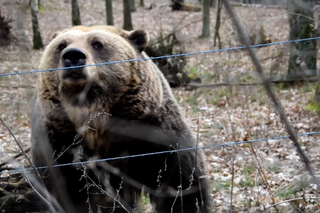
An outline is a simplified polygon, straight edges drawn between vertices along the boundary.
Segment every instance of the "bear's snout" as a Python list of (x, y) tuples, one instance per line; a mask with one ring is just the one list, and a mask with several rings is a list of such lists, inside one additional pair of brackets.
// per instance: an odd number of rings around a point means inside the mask
[(62, 55), (62, 59), (65, 66), (66, 67), (74, 66), (78, 66), (85, 65), (86, 59), (87, 58), (86, 53), (79, 48), (69, 48), (64, 51), (63, 51)]
[[(81, 66), (86, 64), (86, 62), (87, 56), (85, 52), (79, 48), (73, 47), (72, 48), (68, 48), (63, 51), (61, 55), (61, 59), (63, 63), (64, 67)], [(63, 79), (67, 79), (71, 80), (72, 79), (74, 80), (85, 79), (86, 77), (84, 73), (84, 68), (82, 67), (78, 67), (80, 68), (73, 68), (64, 70), (62, 76)]]

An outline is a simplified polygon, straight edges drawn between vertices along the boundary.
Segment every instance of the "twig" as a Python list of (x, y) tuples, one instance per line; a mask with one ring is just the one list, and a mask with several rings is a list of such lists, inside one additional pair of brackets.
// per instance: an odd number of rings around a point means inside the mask
[(6, 125), (6, 124), (0, 116), (0, 120), (1, 122), (9, 132), (10, 134), (13, 138), (20, 149), (23, 155), (32, 167), (37, 173), (38, 177), (41, 177), (39, 173), (38, 172), (38, 171), (35, 166), (31, 161), (29, 157), (28, 157), (26, 153), (23, 149), (21, 145), (18, 140), (17, 140), (15, 136), (9, 127), (9, 126)]
[(270, 5), (254, 4), (247, 4), (236, 2), (232, 2), (231, 5), (235, 7), (259, 7), (265, 9), (287, 9), (287, 7), (286, 6), (278, 5)]
[[(15, 159), (23, 155), (23, 152), (21, 152), (12, 157), (13, 158)], [(0, 167), (2, 167), (10, 162), (11, 161), (6, 161), (2, 163), (0, 163)], [(25, 153), (29, 152), (31, 148), (26, 148), (28, 149), (24, 150)]]
[[(11, 130), (7, 124), (6, 126), (6, 124), (0, 116), (0, 120), (1, 122), (9, 132), (14, 139), (16, 143), (20, 149), (24, 157), (25, 157), (32, 167), (36, 172), (39, 178), (41, 178), (41, 177), (38, 171), (35, 166), (31, 161), (30, 159), (26, 154), (18, 140), (17, 140), (15, 136)], [(45, 199), (42, 192), (42, 194), (36, 190), (36, 188), (31, 184), (33, 184), (30, 179), (33, 177), (27, 177), (26, 173), (25, 176), (29, 181), (30, 185), (32, 188), (44, 202), (46, 202), (50, 209), (50, 204), (46, 198)], [(0, 208), (0, 209), (5, 205), (8, 200), (9, 202), (9, 198), (3, 202)]]
[(286, 12), (290, 15), (294, 15), (303, 17), (310, 20), (314, 21), (314, 19), (304, 15), (292, 12)]
[[(34, 204), (30, 203), (19, 202), (19, 199), (24, 199), (21, 197), (25, 197), (28, 198), (25, 200), (30, 201), (30, 197), (28, 196), (26, 197), (27, 193), (23, 195), (20, 192), (17, 196), (16, 194), (16, 190), (22, 185), (17, 184), (13, 191), (15, 193), (11, 193), (10, 196), (1, 197), (0, 200), (0, 211), (3, 212), (30, 212), (27, 210), (20, 210), (27, 206), (27, 207)], [(40, 207), (40, 209), (36, 209), (35, 211), (45, 210), (49, 210), (54, 213), (56, 212), (54, 209), (61, 211), (61, 213), (65, 213), (57, 202), (50, 194), (48, 195), (51, 202), (50, 204), (43, 196), (46, 192), (40, 182), (31, 175), (29, 176), (28, 177), (26, 173), (21, 173), (22, 176), (26, 179), (26, 183), (29, 183), (30, 187), (34, 190), (28, 192), (31, 193), (35, 192), (38, 196), (38, 198), (40, 198), (47, 208), (44, 208)], [(33, 203), (33, 201), (38, 202), (39, 199), (35, 197), (31, 199)], [(15, 162), (13, 163), (19, 163), (14, 159), (11, 160)], [(11, 201), (15, 201), (17, 203), (12, 203)], [(16, 208), (17, 204), (19, 204), (17, 210)]]
[(237, 30), (240, 37), (244, 43), (247, 49), (258, 74), (262, 81), (265, 87), (267, 93), (269, 97), (272, 101), (276, 110), (277, 110), (280, 117), (286, 128), (291, 140), (296, 148), (302, 159), (309, 174), (312, 178), (312, 180), (317, 186), (317, 190), (320, 191), (320, 184), (318, 179), (315, 175), (315, 173), (312, 167), (309, 159), (305, 153), (302, 149), (298, 140), (295, 132), (291, 124), (286, 116), (282, 107), (271, 87), (271, 83), (269, 78), (264, 75), (262, 66), (255, 52), (250, 46), (248, 35), (245, 32), (242, 25), (239, 20), (238, 16), (234, 12), (228, 0), (223, 1), (225, 7), (229, 14)]
[[(261, 162), (259, 160), (256, 152), (253, 146), (253, 144), (250, 144), (250, 147), (252, 151), (253, 155), (254, 155), (258, 165), (260, 174), (264, 181), (271, 196), (272, 204), (275, 204), (275, 200), (273, 196), (272, 195), (272, 191), (270, 186), (267, 180), (266, 174), (264, 172), (262, 168)], [(275, 205), (274, 207), (276, 212), (279, 213), (279, 211), (277, 207)]]
[(36, 88), (36, 86), (28, 85), (24, 85), (18, 86), (20, 85), (15, 86), (9, 85), (0, 85), (1, 88), (32, 88), (32, 89)]
[(28, 184), (23, 180), (25, 179), (20, 179), (20, 181), (16, 182), (10, 182), (0, 181), (0, 186), (6, 186), (4, 187), (8, 190), (13, 189), (14, 191), (18, 188), (20, 189), (18, 190), (24, 189), (28, 189)]
[[(229, 212), (232, 213), (234, 211), (233, 206), (233, 194), (234, 186), (235, 168), (235, 164), (236, 156), (238, 152), (237, 146), (232, 146), (233, 150), (234, 149), (232, 161), (231, 166), (231, 176), (232, 174), (231, 181), (230, 198), (230, 207)], [(232, 136), (232, 140), (236, 140), (235, 128), (234, 127), (230, 114), (229, 108), (230, 104), (228, 98), (227, 100), (227, 104), (226, 108), (229, 122), (230, 122), (231, 126)]]
[[(293, 201), (298, 200), (304, 200), (307, 198), (303, 197), (300, 197), (302, 198), (294, 198), (287, 200), (281, 201), (272, 205), (271, 205), (264, 209), (266, 210), (280, 204)], [(320, 199), (320, 197), (308, 197), (307, 199)]]
[(0, 168), (0, 173), (1, 171), (10, 170), (16, 170), (16, 168), (4, 167), (2, 168)]
[[(191, 82), (193, 83), (189, 83), (188, 86), (198, 88), (209, 88), (213, 87), (230, 86), (255, 86), (262, 85), (265, 83), (263, 82), (257, 82), (245, 84), (246, 83), (225, 83), (209, 84), (197, 83)], [(297, 79), (286, 79), (274, 80), (270, 81), (270, 83), (275, 84), (283, 83), (298, 82), (304, 82), (302, 81), (311, 82), (316, 82), (319, 80), (316, 78), (310, 78), (308, 79), (301, 78)]]
[(0, 203), (5, 203), (3, 202), (7, 201), (5, 205), (3, 207), (2, 212), (12, 212), (10, 213), (16, 212), (20, 212), (18, 213), (25, 212), (39, 212), (37, 211), (46, 209), (46, 205), (40, 200), (39, 201), (38, 196), (35, 191), (30, 190), (23, 194), (12, 195), (12, 194), (5, 196), (1, 197), (0, 199)]
[[(198, 23), (202, 21), (202, 18), (189, 22), (186, 24), (182, 26), (181, 25), (182, 21), (185, 20), (186, 17), (192, 14), (192, 12), (189, 12), (180, 19), (178, 23), (170, 32), (164, 39), (162, 35), (157, 37), (157, 38), (149, 42), (148, 46), (152, 46), (159, 42), (159, 40), (166, 40), (172, 35), (182, 30), (183, 29), (188, 27), (193, 24)], [(161, 34), (164, 31), (162, 26), (161, 24)], [(162, 22), (160, 23), (162, 24)]]

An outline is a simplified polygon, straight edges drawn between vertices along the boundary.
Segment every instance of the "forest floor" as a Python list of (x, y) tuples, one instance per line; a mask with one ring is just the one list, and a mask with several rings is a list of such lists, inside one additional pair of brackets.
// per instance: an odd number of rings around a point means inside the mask
[[(214, 212), (229, 212), (232, 203), (233, 212), (320, 212), (320, 196), (315, 185), (311, 181), (302, 161), (290, 139), (273, 139), (288, 134), (262, 85), (248, 86), (238, 86), (239, 83), (247, 84), (259, 81), (250, 58), (245, 50), (233, 50), (214, 53), (194, 55), (187, 57), (186, 71), (202, 79), (202, 83), (230, 83), (230, 85), (210, 88), (201, 88), (191, 91), (184, 88), (172, 89), (176, 98), (199, 140), (201, 146), (211, 146), (211, 148), (204, 148), (214, 207)], [(137, 11), (132, 14), (134, 29), (143, 29), (149, 32), (151, 39), (162, 33), (177, 30), (177, 37), (185, 48), (186, 53), (218, 49), (212, 45), (216, 15), (215, 9), (211, 10), (211, 20), (210, 27), (212, 35), (210, 38), (201, 38), (202, 26), (202, 12), (173, 12), (168, 5), (169, 1), (156, 1), (163, 2), (162, 6), (149, 10), (137, 6)], [(30, 123), (28, 115), (28, 103), (34, 91), (37, 73), (0, 77), (0, 115), (26, 150), (30, 145)], [(12, 45), (0, 48), (0, 73), (6, 73), (36, 70), (43, 50), (32, 50), (32, 35), (31, 16), (28, 8), (23, 8), (24, 14), (18, 15), (16, 1), (8, 1), (6, 5), (0, 5), (1, 12), (6, 10), (8, 14), (13, 14), (14, 33), (18, 38), (23, 37), (23, 45)], [(314, 111), (308, 110), (307, 106), (315, 91), (316, 83), (305, 83), (290, 87), (284, 87), (281, 83), (273, 86), (274, 91), (281, 103), (289, 120), (298, 134), (302, 134), (320, 131), (320, 118)], [(255, 25), (263, 25), (274, 43), (288, 40), (289, 28), (286, 10), (261, 7), (235, 7), (236, 12), (247, 29)], [(71, 26), (71, 1), (66, 0), (43, 1), (39, 17), (40, 28), (44, 44), (48, 43), (55, 32)], [(281, 44), (255, 49), (262, 63), (266, 75), (286, 74), (289, 54), (289, 44)], [(92, 0), (90, 1), (80, 1), (81, 19), (83, 25), (91, 25), (106, 24), (104, 0)], [(320, 134), (298, 137), (304, 151), (307, 153), (318, 178), (320, 165)], [(239, 42), (229, 16), (223, 8), (220, 35), (223, 48), (242, 46)], [(0, 157), (2, 161), (20, 152), (9, 132), (0, 123)], [(114, 25), (122, 27), (123, 22), (122, 1), (114, 1)], [(245, 144), (220, 146), (229, 142), (254, 140), (268, 138), (269, 139)], [(21, 157), (16, 160), (20, 163), (25, 163), (25, 159)], [(153, 211), (146, 205), (144, 212)], [(152, 2), (145, 0), (146, 5)]]

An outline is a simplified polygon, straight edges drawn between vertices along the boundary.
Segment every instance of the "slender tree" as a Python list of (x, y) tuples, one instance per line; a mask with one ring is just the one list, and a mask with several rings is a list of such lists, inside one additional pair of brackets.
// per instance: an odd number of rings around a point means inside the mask
[(130, 1), (132, 0), (123, 0), (123, 4), (124, 10), (123, 9), (124, 19), (124, 23), (123, 28), (126, 30), (133, 30), (132, 20), (131, 16)]
[(140, 4), (139, 5), (140, 7), (144, 7), (144, 0), (140, 0)]
[(72, 0), (72, 24), (73, 26), (80, 25), (81, 25), (80, 11), (79, 9), (78, 0)]
[(203, 38), (210, 37), (210, 0), (202, 0), (203, 6), (203, 19), (202, 36)]
[[(290, 53), (287, 78), (292, 79), (299, 78), (306, 76), (314, 76), (317, 74), (316, 69), (317, 47), (317, 40), (310, 40), (308, 41), (290, 43)], [(289, 0), (288, 3), (288, 11), (290, 32), (289, 35), (289, 40), (303, 39), (307, 38), (311, 38), (316, 36), (316, 31), (314, 28), (313, 12), (314, 0)]]
[(136, 12), (137, 10), (135, 4), (135, 0), (130, 0), (130, 8), (131, 12)]
[(220, 50), (222, 47), (220, 37), (219, 31), (221, 22), (220, 16), (221, 17), (222, 4), (222, 0), (218, 0), (218, 5), (216, 17), (216, 23), (215, 27), (214, 40), (214, 48), (216, 45), (216, 41), (218, 38), (218, 46)]
[(31, 0), (30, 5), (31, 3), (31, 11), (32, 19), (33, 37), (33, 48), (35, 49), (39, 49), (43, 48), (43, 44), (42, 42), (41, 35), (39, 27), (38, 18), (38, 0)]
[(217, 0), (210, 0), (210, 6), (214, 8), (216, 7), (216, 4)]
[(106, 7), (106, 11), (107, 25), (114, 25), (113, 15), (112, 0), (105, 0)]

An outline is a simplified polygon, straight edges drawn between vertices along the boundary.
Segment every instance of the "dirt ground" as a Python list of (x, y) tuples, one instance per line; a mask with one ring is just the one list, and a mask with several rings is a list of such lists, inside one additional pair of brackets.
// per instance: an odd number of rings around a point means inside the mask
[[(232, 204), (232, 212), (320, 212), (320, 197), (316, 186), (310, 180), (303, 163), (290, 139), (273, 139), (275, 137), (288, 135), (262, 85), (240, 87), (238, 83), (247, 84), (259, 81), (248, 54), (243, 50), (235, 50), (208, 54), (201, 54), (187, 57), (186, 72), (202, 79), (202, 83), (230, 83), (230, 85), (210, 88), (201, 88), (191, 91), (184, 88), (172, 89), (176, 98), (202, 146), (211, 147), (204, 149), (206, 154), (207, 175), (211, 183), (214, 212), (229, 212)], [(177, 36), (184, 46), (187, 53), (217, 49), (213, 44), (213, 38), (216, 15), (215, 9), (211, 9), (211, 38), (200, 38), (202, 30), (202, 12), (172, 12), (168, 1), (155, 1), (159, 6), (150, 10), (137, 6), (137, 11), (132, 14), (134, 29), (144, 29), (149, 32), (151, 39), (162, 33), (178, 30)], [(17, 3), (21, 1), (6, 0), (0, 5), (0, 9), (14, 18), (13, 31), (19, 43), (0, 48), (0, 73), (6, 73), (36, 70), (43, 50), (32, 50), (32, 28), (29, 8)], [(28, 115), (28, 103), (35, 87), (37, 74), (24, 74), (5, 77), (0, 77), (0, 116), (11, 129), (24, 148), (29, 148), (30, 126)], [(291, 87), (284, 87), (280, 84), (272, 86), (287, 115), (298, 134), (302, 134), (320, 131), (319, 117), (314, 111), (308, 110), (307, 106), (315, 91), (316, 83), (306, 83)], [(262, 24), (273, 42), (288, 41), (289, 29), (286, 10), (262, 7), (236, 7), (235, 10), (247, 28)], [(71, 26), (71, 1), (67, 0), (42, 1), (39, 20), (43, 42), (47, 45), (55, 32)], [(266, 74), (271, 75), (286, 74), (288, 63), (289, 44), (280, 44), (256, 49)], [(104, 0), (79, 0), (82, 24), (87, 25), (106, 24)], [(299, 137), (299, 141), (307, 154), (317, 175), (319, 176), (320, 158), (319, 134)], [(228, 14), (223, 9), (220, 34), (223, 48), (241, 46)], [(9, 132), (0, 123), (0, 157), (2, 161), (20, 152)], [(123, 26), (122, 1), (115, 0), (113, 9), (115, 26)], [(269, 140), (237, 145), (220, 145), (232, 142), (265, 139)], [(25, 164), (25, 158), (17, 158), (18, 163)], [(153, 212), (147, 204), (143, 212)], [(190, 3), (197, 5), (199, 1), (190, 1)], [(145, 0), (145, 5), (153, 2)]]

